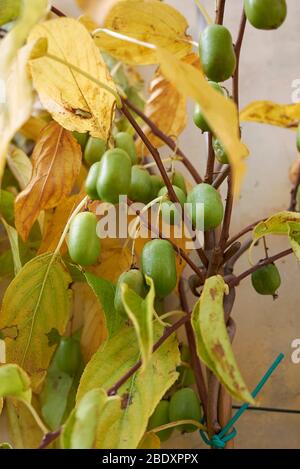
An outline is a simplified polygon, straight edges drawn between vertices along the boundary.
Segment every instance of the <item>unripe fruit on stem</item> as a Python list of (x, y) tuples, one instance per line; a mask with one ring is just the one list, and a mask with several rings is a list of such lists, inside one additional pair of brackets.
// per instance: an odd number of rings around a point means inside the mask
[(90, 165), (100, 161), (103, 155), (106, 150), (107, 146), (106, 142), (102, 139), (98, 138), (90, 137), (86, 145), (84, 154), (84, 158), (87, 164)]
[(68, 247), (70, 256), (73, 261), (74, 262), (83, 266), (93, 265), (97, 260), (100, 254), (100, 240), (97, 235), (96, 231), (97, 225), (97, 218), (93, 213), (87, 212), (82, 212), (75, 217), (71, 223), (70, 228), (68, 242)]
[(178, 187), (179, 188), (187, 195), (187, 191), (186, 184), (184, 177), (180, 172), (175, 171), (171, 176), (170, 180), (173, 185)]
[(158, 297), (163, 298), (170, 294), (176, 286), (177, 281), (176, 258), (174, 250), (171, 244), (166, 240), (155, 239), (145, 244), (141, 257), (142, 273), (152, 278), (155, 286), (155, 291)]
[(287, 5), (285, 0), (244, 0), (244, 9), (248, 20), (255, 28), (265, 30), (271, 30), (279, 28), (285, 20), (287, 13)]
[(132, 165), (136, 165), (137, 163), (137, 156), (135, 144), (133, 137), (128, 133), (126, 132), (119, 132), (115, 137), (115, 146), (125, 151), (129, 155), (131, 159)]
[(101, 162), (101, 168), (98, 179), (97, 186), (97, 191), (101, 200), (114, 204), (119, 203), (119, 196), (128, 194), (131, 182), (131, 162), (130, 158), (126, 152), (120, 149), (113, 149), (107, 151), (103, 156)]
[(126, 311), (122, 301), (122, 285), (126, 284), (129, 288), (133, 290), (136, 294), (143, 298), (146, 294), (146, 290), (143, 276), (139, 269), (132, 269), (128, 271), (123, 273), (119, 278), (117, 283), (115, 296), (114, 301), (114, 305), (116, 310), (118, 314), (126, 316)]
[[(149, 420), (148, 425), (148, 431), (169, 423), (169, 402), (166, 400), (162, 400), (158, 405)], [(173, 427), (156, 433), (162, 442), (168, 440), (173, 432)]]
[(83, 153), (85, 149), (85, 147), (86, 146), (89, 136), (88, 138), (88, 133), (80, 133), (74, 130), (73, 135), (81, 147)]
[[(189, 420), (191, 419), (200, 422), (202, 415), (201, 407), (200, 402), (196, 394), (192, 389), (188, 388), (184, 388), (174, 393), (170, 401), (169, 416), (170, 422), (181, 420)], [(184, 432), (193, 432), (197, 430), (197, 427), (191, 424), (184, 424), (177, 427), (180, 430)]]
[[(178, 380), (178, 384), (182, 387), (187, 387), (195, 383), (195, 378), (194, 373), (192, 368), (185, 365), (181, 365), (178, 369), (178, 370), (180, 374)], [(181, 361), (187, 363), (187, 364), (191, 364), (191, 360), (190, 351), (188, 346), (184, 344), (182, 344), (181, 349)]]
[(150, 176), (151, 182), (151, 196), (149, 202), (154, 199), (157, 198), (158, 194), (158, 193), (163, 186), (164, 186), (164, 182), (161, 176), (159, 175), (152, 175)]
[[(180, 211), (180, 207), (177, 207), (178, 204), (168, 200), (162, 202), (161, 207), (162, 216), (165, 221), (171, 225), (179, 224), (182, 218), (182, 208)], [(184, 192), (180, 188), (173, 185), (174, 191), (179, 201), (181, 207), (183, 207), (186, 201), (186, 196)], [(158, 194), (159, 197), (163, 196), (164, 198), (168, 193), (167, 187), (163, 187)]]
[(71, 337), (66, 338), (62, 338), (55, 353), (54, 358), (55, 363), (60, 370), (70, 376), (74, 376), (78, 370), (81, 363), (82, 355), (81, 357), (80, 345), (79, 341)]
[(215, 155), (217, 160), (222, 164), (229, 164), (229, 160), (225, 150), (221, 142), (217, 139), (213, 137), (213, 143), (212, 143)]
[(194, 187), (192, 191), (188, 194), (187, 201), (190, 205), (188, 208), (194, 227), (200, 227), (201, 217), (203, 217), (204, 231), (216, 228), (222, 222), (224, 211), (222, 200), (218, 191), (210, 185), (205, 183), (201, 183)]
[[(203, 132), (210, 132), (211, 130), (203, 114), (201, 106), (197, 103), (196, 102), (193, 115), (193, 119), (196, 126)], [(224, 93), (223, 89), (218, 83), (211, 81), (209, 81), (210, 86), (216, 90), (224, 95)]]
[(199, 40), (199, 54), (204, 73), (211, 80), (217, 82), (222, 82), (228, 79), (234, 74), (236, 66), (236, 58), (231, 35), (228, 29), (221, 25), (211, 24), (206, 27), (202, 33)]
[(252, 284), (256, 292), (262, 295), (275, 295), (276, 291), (277, 291), (281, 284), (281, 279), (280, 274), (275, 264), (269, 264), (262, 267), (256, 271), (252, 273), (251, 280), (252, 280)]
[(297, 149), (300, 153), (300, 123), (297, 130), (296, 141)]
[(147, 204), (151, 196), (152, 190), (151, 180), (150, 175), (146, 170), (137, 166), (133, 166), (131, 176), (131, 183), (129, 193), (129, 198), (134, 201), (141, 202)]
[(94, 200), (98, 200), (99, 196), (97, 190), (97, 183), (100, 172), (101, 167), (101, 163), (100, 161), (98, 162), (93, 164), (90, 169), (85, 183), (85, 188), (86, 192), (91, 199)]

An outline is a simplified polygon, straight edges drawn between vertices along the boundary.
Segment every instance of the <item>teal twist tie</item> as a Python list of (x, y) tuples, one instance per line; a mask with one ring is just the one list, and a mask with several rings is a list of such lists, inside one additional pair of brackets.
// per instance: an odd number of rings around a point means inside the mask
[[(206, 434), (203, 430), (199, 430), (200, 435), (203, 441), (208, 445), (216, 449), (224, 449), (227, 442), (234, 438), (238, 434), (234, 426), (234, 425), (240, 417), (247, 409), (249, 407), (249, 403), (245, 403), (233, 416), (226, 425), (220, 432), (209, 439)], [(281, 353), (270, 367), (256, 387), (251, 394), (254, 399), (261, 390), (280, 363), (284, 359), (284, 355), (285, 354)], [(232, 428), (232, 432), (228, 433), (231, 428)]]

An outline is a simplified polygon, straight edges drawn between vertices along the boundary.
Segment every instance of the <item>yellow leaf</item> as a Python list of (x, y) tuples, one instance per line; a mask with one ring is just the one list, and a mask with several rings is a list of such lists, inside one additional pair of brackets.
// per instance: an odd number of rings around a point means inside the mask
[(95, 295), (87, 283), (79, 283), (73, 286), (74, 296), (74, 302), (72, 326), (73, 326), (74, 330), (81, 329), (81, 350), (86, 364), (89, 361), (93, 355), (105, 341), (108, 335), (105, 323), (105, 317), (103, 309)]
[(11, 283), (7, 289), (4, 296), (0, 318), (0, 330), (17, 326), (17, 337), (13, 339), (8, 337), (5, 340), (6, 344), (7, 362), (18, 364), (28, 373), (32, 380), (32, 386), (35, 391), (44, 378), (55, 348), (54, 346), (49, 346), (47, 335), (54, 327), (63, 336), (68, 321), (70, 310), (70, 295), (69, 286), (71, 279), (59, 258), (53, 258), (53, 254), (47, 254), (35, 258), (27, 263)]
[(7, 158), (7, 162), (10, 169), (14, 176), (18, 182), (22, 191), (29, 184), (32, 174), (32, 165), (31, 161), (24, 151), (18, 148), (14, 147), (12, 151), (8, 153)]
[(159, 449), (161, 448), (161, 444), (160, 439), (155, 433), (151, 432), (146, 432), (138, 447), (138, 449)]
[[(122, 398), (122, 411), (120, 416), (113, 425), (109, 426), (105, 432), (98, 432), (96, 448), (129, 449), (136, 448), (145, 433), (149, 418), (154, 411), (157, 405), (166, 392), (176, 380), (178, 376), (176, 369), (180, 359), (177, 340), (174, 334), (153, 354), (149, 363), (144, 372), (139, 371), (120, 388), (119, 394)], [(77, 402), (81, 400), (86, 393), (95, 388), (101, 388), (106, 391), (132, 367), (139, 358), (140, 354), (134, 328), (123, 328), (100, 348), (93, 357), (85, 369), (78, 389)], [(154, 335), (155, 341), (162, 335), (162, 326), (156, 326)]]
[[(48, 211), (45, 214), (44, 226), (42, 242), (39, 249), (39, 254), (54, 251), (60, 239), (66, 225), (66, 224), (74, 210), (84, 198), (85, 194), (81, 192), (81, 193), (64, 198), (62, 200), (58, 206), (54, 210)], [(67, 247), (65, 242), (60, 252), (65, 254)]]
[(101, 240), (102, 249), (101, 254), (101, 261), (99, 265), (91, 267), (89, 270), (96, 275), (104, 278), (111, 281), (112, 283), (116, 283), (119, 277), (122, 273), (130, 268), (131, 260), (131, 254), (128, 248), (124, 248), (120, 243), (119, 239), (113, 239), (107, 238)]
[(300, 103), (294, 104), (282, 105), (275, 103), (271, 101), (254, 101), (245, 107), (240, 113), (240, 121), (257, 122), (287, 128), (297, 128), (300, 120)]
[[(117, 34), (123, 34), (130, 38), (162, 47), (179, 57), (185, 57), (191, 50), (190, 37), (186, 33), (188, 26), (186, 19), (175, 9), (169, 5), (158, 0), (133, 0), (129, 1), (122, 1), (115, 4), (106, 17), (104, 24), (105, 29)], [(103, 31), (98, 31), (95, 36), (95, 42), (100, 49), (107, 52), (116, 58), (126, 63), (137, 65), (145, 65), (158, 63), (158, 60), (155, 47), (152, 49), (127, 40), (117, 38), (115, 35), (110, 35)]]
[[(76, 0), (79, 7), (85, 14), (91, 16), (98, 25), (102, 25), (104, 20), (108, 13), (111, 8), (117, 3), (123, 0)], [(93, 28), (95, 30), (97, 26)]]
[(9, 433), (14, 449), (38, 449), (44, 435), (43, 431), (41, 430), (29, 409), (23, 402), (9, 397), (7, 400), (7, 411), (9, 427)]
[[(187, 106), (186, 99), (161, 73), (159, 68), (150, 82), (149, 95), (144, 112), (163, 133), (169, 136), (178, 137), (187, 125)], [(157, 148), (166, 144), (154, 135), (148, 126), (144, 126), (143, 130), (154, 146)], [(199, 57), (195, 54), (191, 53), (182, 60), (200, 69)], [(139, 153), (144, 154), (145, 146), (140, 138), (137, 143), (137, 148)]]
[(190, 97), (199, 103), (201, 107), (206, 120), (216, 136), (219, 138), (226, 149), (232, 168), (234, 180), (234, 189), (236, 196), (239, 192), (242, 181), (246, 170), (245, 159), (248, 154), (248, 148), (240, 141), (239, 120), (236, 106), (232, 100), (225, 97), (210, 86), (201, 71), (197, 70), (191, 65), (179, 60), (166, 50), (158, 47), (157, 52), (159, 59), (162, 72), (169, 81), (183, 94)]
[(6, 230), (12, 254), (14, 266), (14, 272), (16, 276), (21, 269), (22, 267), (21, 259), (20, 261), (20, 256), (18, 234), (15, 228), (6, 223), (5, 219), (1, 217), (0, 216), (0, 220)]
[(72, 134), (64, 129), (55, 122), (51, 122), (43, 131), (36, 145), (32, 156), (33, 172), (31, 180), (27, 187), (18, 196), (15, 203), (15, 207), (16, 227), (23, 240), (27, 239), (29, 233), (41, 210), (50, 209), (56, 207), (66, 196), (70, 194), (80, 171), (82, 155), (81, 148)]
[(6, 155), (10, 141), (19, 128), (23, 125), (30, 116), (33, 102), (32, 87), (28, 77), (26, 68), (34, 43), (22, 47), (31, 29), (46, 13), (48, 6), (48, 0), (24, 0), (23, 4), (22, 13), (15, 26), (0, 42), (0, 79), (2, 86), (4, 85), (4, 102), (0, 102), (0, 180), (1, 180), (5, 164)]
[(47, 124), (45, 120), (39, 117), (31, 116), (20, 129), (20, 133), (27, 139), (34, 140), (32, 141), (37, 141), (44, 127), (45, 128)]
[(215, 374), (231, 395), (238, 400), (254, 404), (254, 401), (246, 386), (238, 368), (233, 352), (226, 327), (224, 316), (223, 299), (228, 290), (228, 286), (226, 285), (222, 276), (218, 275), (210, 278), (206, 280), (200, 299), (195, 306), (192, 315), (192, 324), (196, 335), (198, 355)]
[[(88, 132), (93, 136), (108, 140), (114, 115), (115, 97), (105, 89), (101, 88), (85, 76), (71, 69), (66, 65), (57, 62), (46, 57), (29, 62), (34, 84), (43, 105), (57, 122), (61, 124), (66, 129), (83, 133)], [(76, 20), (69, 18), (60, 18), (45, 22), (35, 27), (30, 36), (30, 40), (35, 40), (44, 37), (48, 39), (48, 53), (72, 65), (80, 68), (83, 72), (104, 83), (115, 91), (114, 83), (97, 48), (85, 27)]]

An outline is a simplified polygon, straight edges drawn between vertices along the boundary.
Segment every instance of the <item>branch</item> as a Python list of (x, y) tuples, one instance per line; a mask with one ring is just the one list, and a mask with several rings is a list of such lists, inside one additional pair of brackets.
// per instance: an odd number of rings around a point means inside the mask
[(261, 222), (266, 220), (266, 217), (265, 219), (261, 219), (249, 225), (243, 229), (231, 238), (230, 238), (226, 244), (226, 248), (228, 247), (243, 236), (253, 230), (254, 227)]
[[(197, 267), (184, 250), (176, 245), (171, 239), (167, 239), (173, 247), (174, 249), (185, 261), (197, 275), (201, 281), (202, 286), (203, 285), (205, 281), (205, 279), (204, 275), (201, 270)], [(134, 211), (138, 217), (139, 216), (141, 221), (147, 226), (150, 232), (153, 232), (162, 239), (165, 239), (161, 231), (152, 227), (151, 222), (149, 222), (141, 215), (139, 210)], [(127, 203), (129, 207), (134, 203), (131, 200), (127, 198)]]
[(53, 6), (51, 6), (51, 11), (55, 14), (60, 17), (66, 17), (66, 15), (61, 11), (57, 8)]
[(203, 182), (201, 176), (184, 153), (177, 146), (173, 139), (165, 134), (156, 126), (152, 120), (148, 117), (137, 107), (132, 103), (126, 99), (123, 99), (123, 103), (134, 112), (146, 123), (153, 133), (153, 134), (159, 138), (171, 149), (176, 152), (176, 154), (182, 158), (181, 162), (182, 162), (194, 179), (197, 184)]
[(208, 184), (212, 184), (213, 181), (214, 171), (215, 155), (214, 150), (212, 144), (212, 135), (213, 134), (209, 133), (208, 138), (208, 155), (206, 171), (204, 182)]
[(240, 282), (247, 277), (261, 268), (262, 267), (271, 264), (277, 260), (293, 253), (293, 250), (290, 248), (264, 260), (258, 263), (251, 268), (234, 278), (228, 282), (229, 287), (233, 287), (239, 285)]
[(225, 7), (226, 0), (219, 0), (218, 3), (217, 9), (216, 10), (216, 14), (215, 23), (220, 25), (223, 24), (224, 15)]
[(231, 220), (233, 205), (232, 176), (230, 171), (227, 182), (228, 182), (227, 196), (225, 211), (220, 240), (219, 244), (221, 251), (224, 251), (226, 244), (227, 241), (229, 237), (229, 232)]
[[(164, 333), (159, 340), (155, 343), (153, 347), (152, 352), (153, 353), (175, 332), (185, 323), (190, 320), (190, 314), (183, 317), (171, 326), (167, 328)], [(138, 371), (142, 364), (140, 359), (136, 364), (115, 383), (107, 392), (108, 396), (112, 396), (116, 395), (121, 386), (132, 376)]]
[(229, 174), (230, 172), (230, 165), (226, 166), (224, 170), (216, 177), (212, 185), (213, 185), (214, 188), (217, 189), (220, 187)]
[[(208, 415), (207, 414), (207, 392), (201, 365), (197, 352), (196, 342), (193, 329), (190, 320), (185, 323), (186, 334), (190, 352), (191, 354), (191, 361), (195, 376), (196, 384), (199, 396), (203, 406), (204, 416)], [(184, 312), (188, 313), (189, 308), (184, 288), (183, 279), (181, 279), (179, 283), (179, 292), (181, 307)]]
[(236, 61), (237, 61), (236, 68), (233, 78), (233, 98), (236, 104), (238, 109), (239, 109), (239, 70), (240, 54), (245, 30), (246, 22), (246, 16), (244, 11), (243, 9), (238, 36), (235, 47)]

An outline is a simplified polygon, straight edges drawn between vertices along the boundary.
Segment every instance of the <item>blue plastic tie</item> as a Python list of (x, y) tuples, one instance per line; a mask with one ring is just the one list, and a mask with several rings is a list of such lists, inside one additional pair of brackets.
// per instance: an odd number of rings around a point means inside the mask
[[(208, 445), (214, 448), (219, 449), (224, 449), (227, 442), (237, 436), (237, 432), (234, 427), (230, 433), (228, 433), (230, 430), (245, 411), (246, 411), (250, 404), (246, 403), (242, 405), (229, 421), (226, 425), (220, 432), (209, 439), (204, 431), (199, 430), (202, 440)], [(284, 354), (282, 353), (278, 355), (278, 356), (251, 394), (254, 399), (261, 390), (280, 363), (284, 359)]]

